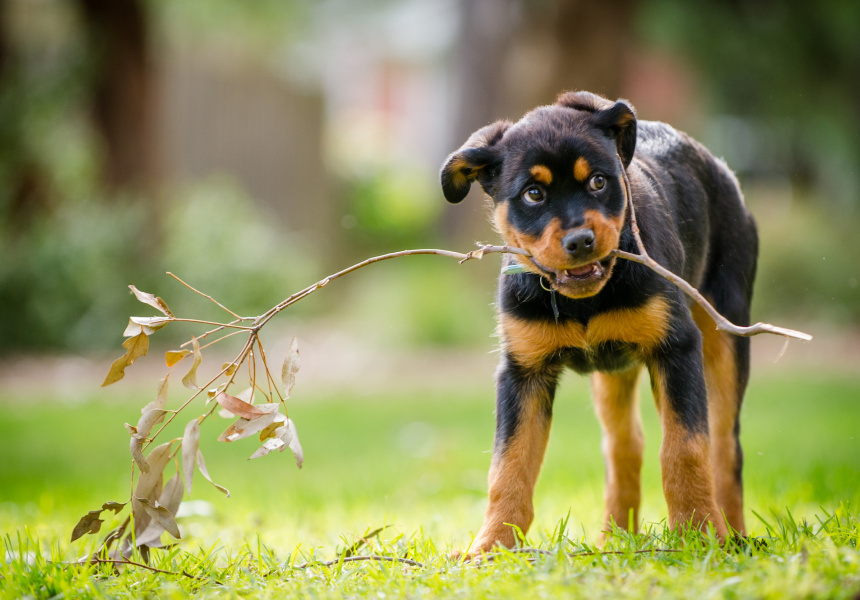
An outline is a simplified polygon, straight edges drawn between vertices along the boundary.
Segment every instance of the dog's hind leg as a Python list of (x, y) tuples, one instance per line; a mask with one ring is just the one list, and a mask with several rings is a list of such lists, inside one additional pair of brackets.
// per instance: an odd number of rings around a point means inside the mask
[(640, 479), (644, 441), (639, 406), (637, 387), (641, 364), (627, 371), (610, 373), (596, 372), (592, 375), (592, 388), (595, 410), (603, 430), (602, 448), (606, 471), (605, 505), (604, 520), (606, 531), (610, 529), (612, 520), (619, 528), (637, 530), (640, 501)]
[[(697, 304), (692, 310), (693, 316), (702, 333), (703, 341), (704, 370), (708, 393), (709, 426), (711, 442), (710, 449), (717, 503), (731, 527), (741, 535), (745, 535), (742, 472), (743, 456), (739, 438), (740, 428), (740, 409), (749, 374), (749, 339), (717, 331), (714, 322)], [(742, 315), (727, 316), (732, 313), (724, 308), (720, 312), (738, 324), (747, 324)]]

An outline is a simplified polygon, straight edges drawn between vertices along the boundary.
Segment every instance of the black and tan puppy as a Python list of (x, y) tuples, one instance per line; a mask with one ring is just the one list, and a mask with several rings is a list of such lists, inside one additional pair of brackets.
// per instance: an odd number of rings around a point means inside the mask
[(585, 92), (562, 94), (554, 105), (537, 108), (515, 123), (501, 121), (480, 129), (446, 161), (440, 176), (447, 201), (460, 202), (476, 179), (493, 200), (495, 224), (507, 244), (529, 250), (530, 257), (507, 255), (506, 264), (521, 262), (527, 272), (500, 277), (497, 303), (503, 355), (497, 375), (496, 432), (489, 482), (489, 506), (472, 551), (487, 551), (496, 544), (514, 545), (513, 524), (526, 531), (533, 519), (532, 495), (547, 444), (557, 380), (564, 366), (591, 375), (595, 408), (603, 429), (603, 452), (606, 466), (605, 519), (625, 528), (638, 526), (643, 439), (636, 386), (643, 364), (648, 370), (662, 428), (661, 469), (670, 527), (712, 525), (719, 536), (744, 531), (738, 416), (749, 373), (749, 340), (717, 332), (713, 321), (674, 286), (643, 265), (611, 257), (613, 248), (637, 253), (625, 200), (622, 169), (626, 171), (645, 248), (654, 259), (698, 288), (722, 314), (738, 325), (747, 325), (757, 257), (757, 233), (733, 173), (698, 143), (664, 123), (637, 121), (633, 107)]

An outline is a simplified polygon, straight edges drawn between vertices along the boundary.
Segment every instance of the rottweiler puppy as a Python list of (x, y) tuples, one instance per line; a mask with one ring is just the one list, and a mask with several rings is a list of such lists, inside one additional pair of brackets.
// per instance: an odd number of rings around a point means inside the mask
[(614, 258), (612, 249), (638, 253), (627, 210), (623, 172), (627, 177), (645, 249), (655, 260), (699, 289), (722, 314), (736, 324), (747, 326), (757, 259), (757, 232), (733, 172), (699, 143), (664, 123), (638, 120), (632, 105), (584, 92), (562, 93), (555, 104), (536, 108), (517, 122), (499, 121), (478, 130), (445, 163), (440, 173), (444, 196), (451, 203), (461, 202), (476, 179), (492, 200), (495, 224), (506, 244), (527, 250), (531, 256), (506, 255), (504, 265), (521, 265), (521, 273), (499, 277), (497, 306), (502, 356), (496, 379), (496, 430), (489, 480), (489, 501), (483, 525), (473, 544), (473, 552), (487, 551), (497, 544), (514, 546), (513, 524), (526, 531), (533, 520), (533, 492), (547, 444), (557, 381), (564, 367), (591, 374), (593, 401), (603, 432), (602, 449), (606, 466), (605, 523), (636, 530), (638, 523), (643, 440), (636, 385), (643, 365), (648, 371), (663, 431), (659, 456), (670, 527), (713, 527), (719, 536), (745, 532), (742, 495), (742, 452), (739, 440), (739, 413), (749, 374), (749, 339), (718, 332), (712, 319), (675, 286), (641, 264)]

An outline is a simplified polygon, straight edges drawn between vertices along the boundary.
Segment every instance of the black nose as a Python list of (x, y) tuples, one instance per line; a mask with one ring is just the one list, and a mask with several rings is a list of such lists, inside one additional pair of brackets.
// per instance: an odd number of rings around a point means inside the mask
[(566, 235), (562, 240), (562, 244), (569, 254), (575, 258), (583, 257), (590, 253), (593, 249), (595, 240), (595, 236), (593, 230), (585, 228), (579, 229)]

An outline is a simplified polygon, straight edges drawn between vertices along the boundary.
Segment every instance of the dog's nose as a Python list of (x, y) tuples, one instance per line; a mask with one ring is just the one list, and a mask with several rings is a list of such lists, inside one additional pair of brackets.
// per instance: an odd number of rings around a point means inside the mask
[(576, 258), (585, 256), (593, 250), (595, 240), (595, 236), (592, 229), (585, 228), (579, 229), (564, 236), (562, 240), (562, 245), (572, 257)]

